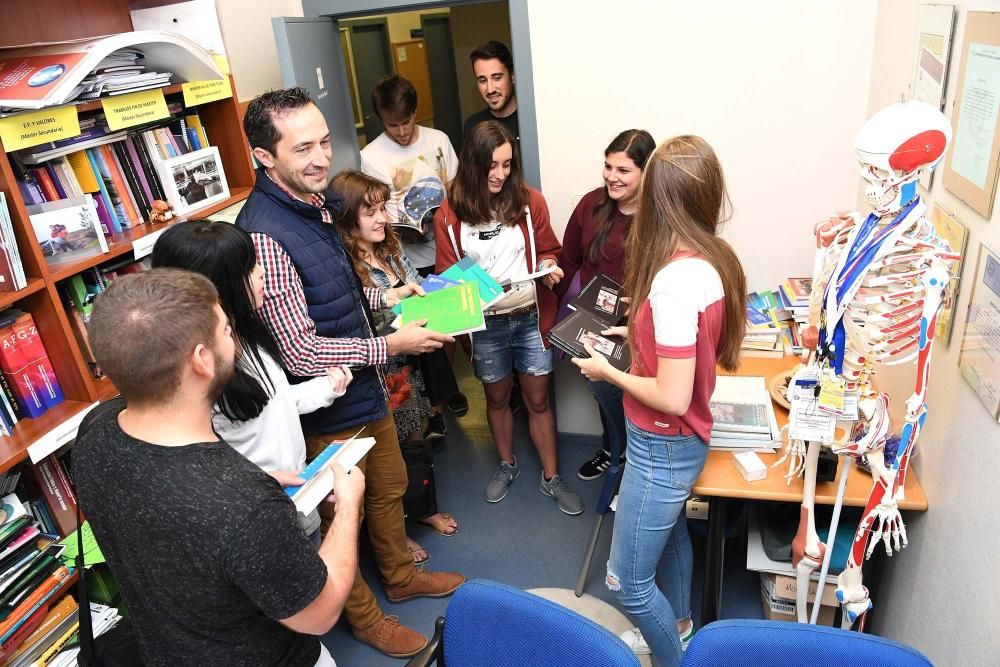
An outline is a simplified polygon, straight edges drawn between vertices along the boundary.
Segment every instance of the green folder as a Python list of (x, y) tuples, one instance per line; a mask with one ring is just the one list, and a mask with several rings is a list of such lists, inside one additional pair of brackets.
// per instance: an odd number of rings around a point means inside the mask
[(455, 335), (484, 330), (486, 326), (476, 283), (471, 282), (433, 292), (421, 297), (413, 297), (403, 300), (401, 317), (403, 325), (419, 320), (426, 320), (425, 328), (444, 334)]

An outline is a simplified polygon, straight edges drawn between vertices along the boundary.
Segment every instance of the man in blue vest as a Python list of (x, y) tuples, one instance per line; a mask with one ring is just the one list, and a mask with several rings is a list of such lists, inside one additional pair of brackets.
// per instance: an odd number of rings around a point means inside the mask
[[(386, 337), (375, 337), (370, 308), (386, 307), (422, 290), (412, 283), (389, 291), (362, 287), (331, 218), (341, 202), (337, 197), (324, 195), (330, 180), (331, 142), (327, 122), (303, 88), (271, 91), (254, 99), (247, 108), (243, 126), (259, 164), (255, 186), (235, 223), (249, 232), (254, 240), (258, 261), (264, 270), (264, 304), (260, 313), (276, 337), (291, 383), (325, 374), (329, 367), (347, 365), (354, 369), (354, 380), (336, 405), (302, 416), (310, 459), (324, 449), (329, 442), (356, 435), (375, 438), (377, 443), (360, 464), (367, 481), (364, 507), (370, 537), (389, 601), (399, 602), (421, 596), (440, 597), (449, 595), (466, 580), (461, 574), (418, 570), (407, 550), (402, 499), (407, 486), (407, 475), (391, 414), (382, 369), (389, 355), (420, 354), (438, 348), (453, 339), (417, 326), (406, 326)], [(384, 615), (359, 570), (344, 610), (355, 637), (392, 657), (415, 655), (428, 642), (425, 636)], [(332, 507), (322, 506), (324, 533), (332, 518)]]

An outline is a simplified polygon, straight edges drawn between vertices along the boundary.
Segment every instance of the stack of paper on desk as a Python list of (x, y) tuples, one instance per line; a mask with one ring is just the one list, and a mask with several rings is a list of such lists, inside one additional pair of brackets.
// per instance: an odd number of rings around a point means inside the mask
[(714, 421), (710, 445), (711, 449), (771, 451), (781, 442), (771, 399), (763, 377), (757, 376), (735, 376), (719, 375), (710, 405)]

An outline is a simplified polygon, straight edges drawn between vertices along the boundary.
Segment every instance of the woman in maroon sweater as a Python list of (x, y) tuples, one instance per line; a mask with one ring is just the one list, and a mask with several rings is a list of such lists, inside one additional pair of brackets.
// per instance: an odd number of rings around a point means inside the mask
[[(624, 245), (638, 202), (639, 186), (648, 157), (655, 148), (655, 142), (649, 133), (643, 130), (630, 129), (620, 133), (606, 148), (603, 175), (604, 185), (585, 195), (572, 213), (564, 235), (560, 264), (566, 275), (554, 289), (562, 299), (576, 274), (580, 273), (579, 286), (583, 286), (598, 273), (603, 273), (620, 283), (624, 283)], [(624, 458), (626, 434), (621, 389), (604, 381), (588, 382), (589, 389), (598, 403), (604, 432), (602, 448), (579, 469), (578, 476), (585, 481), (601, 477), (610, 465), (612, 447)]]

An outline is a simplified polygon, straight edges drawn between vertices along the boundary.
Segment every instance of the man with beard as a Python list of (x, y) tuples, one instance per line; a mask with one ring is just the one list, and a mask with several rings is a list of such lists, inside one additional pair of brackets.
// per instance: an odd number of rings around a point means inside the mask
[[(335, 405), (301, 416), (309, 458), (314, 458), (332, 442), (354, 436), (375, 438), (376, 443), (359, 465), (368, 480), (364, 508), (368, 531), (388, 600), (398, 603), (418, 597), (443, 597), (451, 594), (466, 580), (461, 574), (417, 569), (407, 548), (402, 501), (408, 482), (386, 390), (383, 367), (390, 355), (427, 353), (454, 339), (411, 323), (386, 336), (376, 336), (371, 308), (391, 307), (407, 296), (424, 293), (418, 285), (408, 284), (392, 289), (362, 288), (332, 218), (343, 202), (333, 194), (327, 196), (332, 156), (330, 132), (322, 113), (302, 88), (266, 92), (249, 103), (244, 119), (244, 128), (254, 155), (260, 164), (255, 185), (235, 223), (252, 235), (259, 265), (264, 269), (264, 300), (260, 315), (275, 336), (291, 384), (325, 374), (331, 366), (349, 366), (355, 379)], [(358, 571), (344, 611), (355, 637), (391, 657), (409, 657), (422, 650), (428, 638), (382, 612), (374, 595)], [(321, 506), (322, 531), (327, 531), (334, 514)]]
[(77, 441), (73, 455), (73, 470), (79, 499), (120, 587), (146, 664), (193, 665), (335, 665), (316, 635), (323, 635), (336, 623), (354, 581), (363, 473), (334, 466), (337, 512), (333, 526), (317, 553), (299, 525), (294, 505), (274, 479), (216, 436), (212, 429), (211, 408), (234, 372), (235, 345), (214, 285), (201, 275), (175, 269), (158, 269), (119, 278), (96, 300), (88, 329), (94, 355), (126, 400), (128, 407), (103, 413)]
[(506, 45), (497, 41), (488, 41), (475, 49), (470, 55), (473, 70), (479, 91), (487, 105), (486, 109), (471, 115), (464, 123), (464, 136), (468, 137), (473, 127), (483, 121), (496, 120), (505, 126), (519, 142), (518, 108), (515, 90), (515, 82), (513, 62), (510, 51)]

